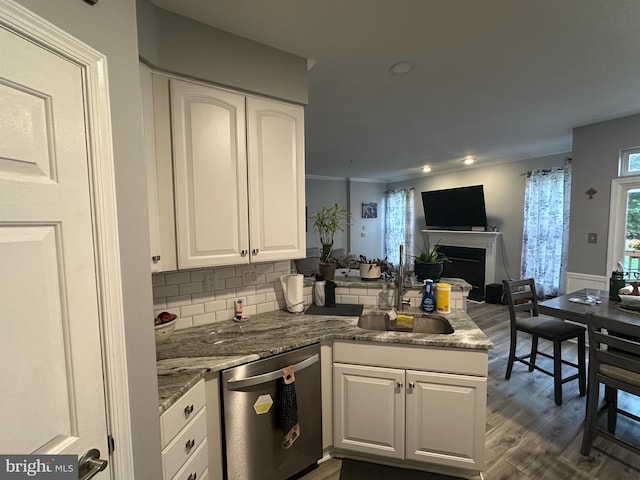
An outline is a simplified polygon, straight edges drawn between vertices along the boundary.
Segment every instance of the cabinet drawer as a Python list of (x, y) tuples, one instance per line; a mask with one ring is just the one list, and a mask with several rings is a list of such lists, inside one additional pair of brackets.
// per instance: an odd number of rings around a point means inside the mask
[(208, 445), (206, 439), (205, 439), (192, 456), (172, 479), (173, 480), (200, 480), (204, 478), (204, 474), (208, 467)]
[(161, 434), (162, 448), (166, 447), (173, 439), (187, 424), (205, 405), (205, 395), (204, 380), (201, 380), (165, 412), (160, 416), (161, 428)]
[(164, 479), (171, 479), (176, 473), (195, 453), (206, 438), (207, 429), (206, 420), (206, 409), (201, 409), (194, 419), (190, 422), (188, 426), (177, 435), (162, 452), (162, 456)]
[(487, 350), (480, 350), (444, 347), (429, 347), (423, 346), (336, 340), (333, 348), (334, 362), (397, 368), (422, 370), (436, 372), (480, 376), (487, 377), (488, 354)]

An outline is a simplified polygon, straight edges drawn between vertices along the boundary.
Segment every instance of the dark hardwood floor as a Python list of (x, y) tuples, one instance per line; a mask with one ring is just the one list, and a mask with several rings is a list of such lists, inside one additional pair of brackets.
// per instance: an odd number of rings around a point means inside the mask
[[(530, 373), (524, 365), (515, 363), (510, 381), (504, 379), (509, 346), (509, 324), (507, 307), (502, 305), (469, 303), (467, 312), (495, 345), (489, 353), (489, 368), (487, 410), (486, 443), (487, 467), (483, 477), (487, 480), (575, 480), (588, 479), (611, 480), (640, 479), (640, 457), (602, 438), (596, 438), (590, 457), (582, 457), (579, 452), (582, 437), (586, 399), (578, 395), (577, 382), (568, 382), (563, 389), (563, 405), (559, 407), (554, 404), (552, 378), (539, 372)], [(341, 460), (331, 458), (300, 480), (339, 480)], [(640, 425), (624, 417), (619, 417), (617, 433), (640, 444)], [(640, 403), (636, 397), (621, 393), (619, 399), (620, 405), (640, 416)], [(575, 356), (575, 345), (568, 345), (564, 356)], [(524, 334), (519, 342), (525, 351), (530, 343)], [(541, 358), (540, 363), (549, 360)]]

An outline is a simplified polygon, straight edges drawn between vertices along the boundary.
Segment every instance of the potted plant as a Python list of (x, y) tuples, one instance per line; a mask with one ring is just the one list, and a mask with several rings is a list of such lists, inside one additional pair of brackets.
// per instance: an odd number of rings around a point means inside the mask
[(420, 280), (431, 279), (435, 281), (439, 280), (443, 270), (443, 264), (445, 261), (450, 263), (451, 261), (442, 253), (438, 251), (440, 245), (435, 245), (430, 249), (426, 247), (422, 248), (416, 246), (420, 254), (414, 257), (414, 270), (416, 277)]
[(383, 273), (390, 273), (392, 266), (387, 260), (387, 258), (381, 259), (377, 258), (371, 259), (367, 259), (367, 257), (360, 255), (359, 265), (360, 271), (360, 276), (362, 280), (376, 280), (380, 278)]
[(339, 207), (337, 203), (330, 207), (324, 207), (311, 213), (308, 217), (313, 220), (313, 228), (318, 233), (322, 247), (319, 269), (324, 278), (328, 280), (333, 280), (335, 275), (336, 261), (332, 254), (333, 250), (334, 234), (338, 231), (343, 231), (345, 226), (349, 224), (351, 216), (348, 210)]

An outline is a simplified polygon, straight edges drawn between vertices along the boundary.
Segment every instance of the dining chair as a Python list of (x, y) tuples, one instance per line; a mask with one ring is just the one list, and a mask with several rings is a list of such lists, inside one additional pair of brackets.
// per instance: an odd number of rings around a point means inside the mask
[[(505, 378), (509, 381), (514, 363), (518, 361), (528, 366), (530, 371), (537, 370), (554, 378), (554, 399), (557, 406), (562, 405), (562, 385), (567, 382), (578, 379), (580, 397), (586, 394), (586, 381), (585, 338), (586, 330), (583, 326), (553, 318), (539, 313), (538, 302), (534, 278), (519, 280), (503, 280), (504, 289), (510, 315), (510, 348)], [(562, 358), (562, 342), (577, 339), (577, 364)], [(531, 335), (531, 349), (526, 355), (516, 355), (518, 331)], [(553, 360), (553, 372), (547, 370), (536, 364), (538, 354)], [(553, 354), (550, 355), (538, 349), (539, 338), (553, 343)], [(576, 369), (578, 373), (562, 378), (562, 365), (568, 365)]]
[[(595, 436), (601, 436), (640, 455), (640, 448), (615, 435), (617, 415), (619, 414), (640, 422), (640, 418), (632, 413), (619, 408), (617, 400), (618, 389), (640, 397), (640, 324), (632, 324), (592, 314), (588, 322), (589, 348), (589, 383), (587, 401), (587, 413), (581, 449), (581, 455), (588, 456)], [(601, 384), (605, 384), (605, 406), (607, 413), (607, 429), (598, 424), (599, 391)]]

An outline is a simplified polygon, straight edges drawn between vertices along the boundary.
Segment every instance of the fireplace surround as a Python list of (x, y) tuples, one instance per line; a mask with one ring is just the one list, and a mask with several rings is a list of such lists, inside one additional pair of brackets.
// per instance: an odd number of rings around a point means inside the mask
[(502, 282), (497, 273), (498, 260), (501, 254), (501, 232), (463, 231), (435, 230), (423, 230), (428, 236), (429, 246), (440, 245), (439, 251), (449, 256), (453, 256), (452, 264), (445, 263), (444, 277), (455, 277), (462, 278), (474, 287), (468, 297), (473, 300), (483, 300), (485, 285)]

